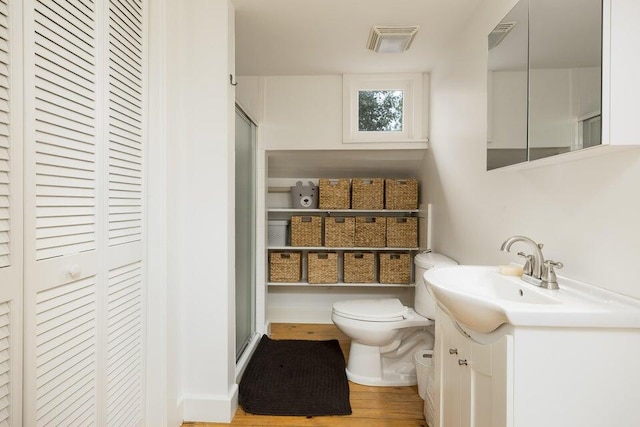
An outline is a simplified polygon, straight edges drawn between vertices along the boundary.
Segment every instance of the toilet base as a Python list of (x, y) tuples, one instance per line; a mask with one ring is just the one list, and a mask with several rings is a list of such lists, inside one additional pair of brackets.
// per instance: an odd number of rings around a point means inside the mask
[(407, 345), (400, 354), (396, 350), (385, 354), (381, 354), (381, 347), (377, 346), (368, 346), (352, 341), (350, 351), (346, 372), (348, 379), (355, 383), (371, 386), (412, 386), (417, 384), (417, 379), (415, 366), (413, 362), (413, 353), (415, 348), (423, 342), (416, 340)]
[(412, 386), (417, 384), (417, 377), (415, 373), (415, 367), (410, 364), (407, 366), (403, 366), (399, 367), (400, 372), (404, 370), (410, 371), (413, 368), (413, 374), (409, 373), (406, 374), (395, 372), (384, 372), (381, 378), (376, 378), (358, 375), (350, 372), (348, 368), (346, 370), (347, 377), (349, 381), (362, 385), (387, 387), (400, 386)]

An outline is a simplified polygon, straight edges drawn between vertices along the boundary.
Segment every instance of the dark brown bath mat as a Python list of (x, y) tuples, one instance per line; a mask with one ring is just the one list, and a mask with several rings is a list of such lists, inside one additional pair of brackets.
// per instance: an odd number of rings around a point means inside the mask
[(341, 415), (350, 415), (349, 388), (345, 370), (345, 360), (337, 340), (321, 341), (289, 340), (273, 340), (264, 335), (250, 361), (239, 385), (239, 402), (246, 412), (263, 415), (312, 416)]

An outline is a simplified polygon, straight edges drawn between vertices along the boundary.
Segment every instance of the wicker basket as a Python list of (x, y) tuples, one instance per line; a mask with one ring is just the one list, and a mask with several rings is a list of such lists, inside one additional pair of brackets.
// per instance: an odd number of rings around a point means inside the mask
[(271, 282), (301, 282), (301, 252), (271, 252), (269, 258), (269, 272)]
[(292, 216), (291, 221), (291, 246), (298, 247), (309, 246), (314, 247), (318, 247), (322, 246), (322, 217), (318, 216)]
[(411, 257), (409, 253), (379, 253), (379, 282), (389, 284), (409, 284), (411, 280)]
[(351, 217), (325, 217), (325, 246), (330, 247), (354, 247), (355, 223), (355, 218)]
[(418, 208), (418, 183), (416, 179), (387, 179), (385, 182), (385, 197), (386, 209), (395, 210), (414, 210)]
[(375, 258), (373, 253), (367, 252), (344, 252), (344, 283), (375, 283)]
[(308, 283), (313, 284), (317, 284), (338, 283), (338, 254), (335, 252), (309, 252), (307, 260), (308, 278)]
[(351, 208), (354, 209), (369, 210), (384, 209), (384, 181), (382, 178), (362, 179), (354, 178), (352, 181), (352, 199)]
[(319, 209), (350, 209), (350, 184), (349, 179), (331, 179), (321, 178), (319, 181)]
[(417, 217), (387, 217), (386, 228), (386, 247), (403, 248), (414, 248), (418, 246)]
[(385, 247), (386, 237), (386, 221), (385, 217), (355, 217), (355, 247)]

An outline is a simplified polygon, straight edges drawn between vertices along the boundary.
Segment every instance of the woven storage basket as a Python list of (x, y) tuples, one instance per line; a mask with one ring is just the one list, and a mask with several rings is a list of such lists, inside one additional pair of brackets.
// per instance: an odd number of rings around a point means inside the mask
[(355, 223), (355, 218), (351, 217), (325, 217), (325, 247), (354, 247)]
[(373, 253), (367, 252), (344, 252), (344, 283), (375, 283), (375, 257)]
[(411, 257), (409, 253), (379, 253), (379, 282), (389, 284), (409, 284), (411, 280)]
[(269, 261), (270, 282), (301, 282), (301, 252), (271, 252), (269, 257)]
[(308, 278), (308, 283), (313, 284), (338, 283), (338, 254), (335, 252), (309, 252), (307, 260)]
[(355, 247), (385, 247), (386, 237), (386, 221), (385, 217), (355, 217)]
[(385, 182), (385, 208), (392, 210), (414, 210), (418, 208), (418, 183), (416, 179), (387, 179)]
[(291, 246), (298, 247), (308, 246), (317, 247), (322, 246), (322, 217), (318, 216), (292, 216), (291, 221)]
[(319, 209), (350, 209), (350, 183), (349, 179), (331, 179), (321, 178), (319, 181)]
[(417, 218), (413, 217), (386, 217), (386, 247), (405, 248), (414, 248), (418, 246), (417, 229)]
[(351, 207), (352, 209), (371, 210), (384, 209), (384, 181), (382, 178), (362, 179), (354, 178), (352, 181), (352, 200)]

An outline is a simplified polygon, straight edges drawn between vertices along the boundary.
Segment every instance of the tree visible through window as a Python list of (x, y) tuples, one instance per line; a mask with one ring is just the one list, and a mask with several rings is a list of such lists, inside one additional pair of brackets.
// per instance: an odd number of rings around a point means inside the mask
[(403, 91), (399, 90), (367, 90), (365, 91), (358, 91), (358, 111), (359, 131), (403, 131)]

